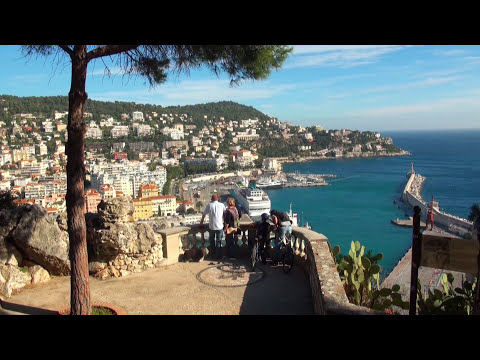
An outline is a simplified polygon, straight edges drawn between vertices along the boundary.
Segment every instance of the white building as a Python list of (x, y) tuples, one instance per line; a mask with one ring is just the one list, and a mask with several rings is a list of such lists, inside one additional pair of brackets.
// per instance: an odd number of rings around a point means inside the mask
[(35, 152), (36, 154), (41, 156), (46, 155), (48, 154), (48, 150), (46, 145), (45, 143), (35, 144)]
[(132, 121), (144, 121), (144, 117), (143, 112), (138, 111), (134, 111), (133, 113), (132, 111)]
[(138, 136), (143, 136), (150, 135), (152, 132), (152, 127), (151, 129), (150, 125), (138, 125), (136, 128), (137, 137)]
[(180, 140), (184, 139), (184, 134), (183, 132), (173, 131), (169, 133), (169, 138), (173, 140)]
[(125, 136), (128, 136), (129, 132), (129, 127), (127, 126), (114, 126), (111, 130), (111, 136), (114, 138)]
[(46, 121), (42, 122), (42, 128), (45, 133), (52, 133), (54, 131), (54, 127), (51, 121)]
[(63, 118), (68, 115), (68, 111), (62, 112), (58, 112), (56, 110), (54, 116), (56, 121), (57, 120)]
[(103, 132), (100, 128), (96, 127), (88, 127), (85, 137), (87, 138), (100, 139), (103, 137)]
[(0, 152), (0, 166), (2, 166), (6, 164), (7, 163), (12, 163), (12, 157), (10, 153), (6, 152), (2, 152), (1, 154)]
[(6, 191), (10, 190), (11, 186), (11, 184), (10, 180), (0, 180), (0, 191)]

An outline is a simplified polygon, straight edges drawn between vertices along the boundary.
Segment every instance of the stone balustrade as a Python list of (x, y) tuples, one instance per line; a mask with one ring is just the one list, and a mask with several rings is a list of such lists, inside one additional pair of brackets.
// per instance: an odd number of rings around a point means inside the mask
[[(293, 237), (292, 244), (296, 257), (294, 262), (303, 269), (310, 282), (315, 313), (321, 315), (325, 314), (362, 315), (383, 314), (376, 311), (349, 303), (333, 258), (328, 240), (324, 235), (305, 228), (295, 227), (291, 229)], [(185, 250), (195, 247), (201, 249), (209, 247), (208, 234), (208, 226), (190, 225), (190, 226), (171, 228), (160, 231), (163, 241), (163, 248), (164, 256), (167, 260), (166, 264), (176, 263)], [(241, 221), (240, 226), (241, 231), (235, 234), (235, 241), (238, 246), (238, 256), (245, 256), (249, 254), (248, 239), (252, 239), (255, 235), (255, 228), (251, 226), (253, 222)], [(222, 248), (225, 256), (226, 248)]]

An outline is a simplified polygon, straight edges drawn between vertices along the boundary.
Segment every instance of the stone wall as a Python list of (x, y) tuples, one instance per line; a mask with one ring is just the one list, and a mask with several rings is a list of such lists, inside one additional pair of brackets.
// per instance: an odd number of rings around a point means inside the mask
[(142, 253), (124, 254), (119, 254), (115, 259), (111, 260), (107, 263), (103, 263), (93, 262), (88, 265), (91, 273), (95, 274), (95, 277), (102, 279), (113, 276), (116, 277), (126, 276), (132, 273), (141, 272), (150, 269), (162, 267), (167, 265), (167, 260), (163, 255), (163, 246), (161, 244), (153, 246), (150, 250)]
[(304, 244), (303, 255), (303, 261), (296, 259), (296, 263), (301, 265), (309, 279), (314, 307), (315, 314), (322, 315), (365, 315), (384, 314), (367, 308), (354, 305), (349, 302), (345, 292), (333, 258), (328, 240), (324, 235), (310, 230), (299, 227), (293, 227), (293, 235), (297, 238), (302, 239)]

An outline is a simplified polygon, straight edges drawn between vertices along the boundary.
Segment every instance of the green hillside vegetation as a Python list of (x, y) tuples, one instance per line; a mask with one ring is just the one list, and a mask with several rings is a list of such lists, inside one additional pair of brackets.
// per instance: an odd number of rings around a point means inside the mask
[[(173, 106), (163, 107), (159, 105), (144, 104), (140, 104), (132, 102), (122, 102), (120, 101), (110, 102), (87, 99), (85, 106), (85, 111), (93, 114), (93, 119), (99, 119), (101, 115), (108, 115), (113, 116), (116, 120), (120, 120), (121, 114), (130, 114), (134, 111), (140, 111), (144, 113), (150, 113), (155, 112), (160, 116), (163, 114), (186, 114), (195, 121), (203, 121), (204, 114), (217, 120), (222, 116), (227, 120), (239, 120), (252, 118), (257, 118), (260, 120), (266, 120), (270, 117), (250, 106), (246, 106), (230, 101), (181, 106)], [(24, 113), (31, 113), (38, 116), (53, 117), (55, 111), (68, 111), (68, 96), (30, 97), (20, 97), (8, 95), (0, 95), (0, 98), (2, 107), (8, 107), (9, 114)]]

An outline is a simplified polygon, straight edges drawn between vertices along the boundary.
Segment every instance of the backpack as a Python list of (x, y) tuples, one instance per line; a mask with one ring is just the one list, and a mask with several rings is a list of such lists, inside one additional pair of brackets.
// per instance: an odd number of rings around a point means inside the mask
[(227, 211), (229, 211), (233, 217), (234, 221), (234, 226), (232, 227), (238, 228), (239, 226), (239, 216), (238, 212), (236, 208), (227, 208)]

